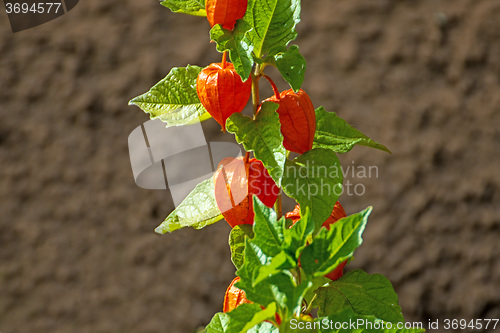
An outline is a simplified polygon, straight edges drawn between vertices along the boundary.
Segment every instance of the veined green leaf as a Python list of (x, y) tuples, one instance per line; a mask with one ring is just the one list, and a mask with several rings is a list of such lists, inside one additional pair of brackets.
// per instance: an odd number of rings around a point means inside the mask
[(265, 307), (269, 302), (276, 302), (278, 308), (290, 315), (299, 313), (305, 292), (312, 286), (312, 282), (304, 279), (303, 283), (297, 286), (290, 271), (298, 265), (297, 260), (282, 249), (284, 242), (284, 233), (293, 231), (284, 229), (285, 221), (282, 217), (278, 222), (275, 212), (260, 202), (258, 198), (254, 198), (255, 215), (254, 238), (245, 237), (244, 261), (237, 273), (241, 280), (235, 286), (244, 290), (248, 299)]
[(290, 197), (294, 198), (299, 204), (301, 208), (301, 215), (305, 214), (306, 207), (309, 207), (312, 220), (313, 220), (317, 230), (321, 227), (322, 223), (329, 217), (340, 194), (341, 194), (343, 178), (339, 160), (335, 153), (326, 149), (312, 149), (292, 161), (287, 160), (285, 166), (285, 173), (283, 179), (283, 191)]
[(269, 322), (263, 322), (253, 327), (246, 332), (249, 333), (279, 333), (279, 329), (271, 323)]
[[(255, 303), (265, 306), (275, 301), (277, 305), (283, 311), (289, 311), (291, 313), (299, 308), (304, 294), (309, 287), (309, 281), (306, 280), (300, 287), (296, 286), (289, 271), (276, 271), (270, 267), (273, 265), (272, 258), (265, 255), (260, 248), (247, 239), (245, 250), (245, 260), (243, 266), (236, 272), (240, 279), (235, 286), (245, 291), (247, 299)], [(270, 275), (265, 274), (266, 269), (272, 271)], [(258, 273), (263, 270), (263, 274)]]
[(301, 54), (297, 45), (293, 45), (286, 51), (275, 55), (275, 62), (278, 69), (283, 77), (290, 85), (295, 92), (299, 90), (304, 80), (306, 68), (306, 60)]
[(330, 230), (322, 228), (311, 244), (302, 251), (301, 258), (301, 265), (307, 275), (317, 277), (327, 274), (341, 263), (351, 257), (356, 249), (360, 246), (363, 241), (361, 237), (367, 223), (368, 217), (373, 209), (370, 207), (361, 212), (349, 216), (339, 220), (330, 226)]
[(267, 280), (272, 276), (276, 274), (280, 274), (282, 271), (291, 269), (297, 267), (297, 262), (292, 259), (286, 252), (282, 251), (271, 258), (273, 259), (271, 261), (268, 265), (263, 266), (259, 268), (258, 273), (254, 279), (253, 283), (256, 285), (263, 281)]
[(300, 20), (300, 16), (301, 4), (300, 0), (249, 0), (247, 13), (243, 19), (249, 23), (252, 28), (248, 36), (254, 46), (254, 52), (257, 58), (261, 58), (264, 54), (273, 55), (280, 51), (291, 41), (295, 39), (297, 35), (295, 27)]
[(267, 282), (272, 286), (271, 289), (273, 291), (274, 297), (278, 306), (286, 311), (288, 317), (299, 315), (301, 309), (304, 296), (308, 289), (312, 286), (312, 282), (308, 280), (303, 281), (297, 285), (293, 279), (289, 272), (284, 271), (284, 272), (270, 276)]
[(315, 110), (316, 114), (316, 129), (313, 147), (330, 149), (338, 153), (345, 153), (349, 151), (357, 144), (382, 150), (390, 153), (390, 149), (379, 143), (374, 141), (350, 125), (344, 120), (336, 115), (336, 113), (327, 111), (322, 107)]
[(231, 259), (237, 270), (242, 267), (244, 261), (245, 238), (254, 238), (254, 233), (251, 225), (245, 224), (241, 225), (237, 225), (231, 230), (229, 238), (229, 244), (231, 252)]
[(247, 299), (253, 302), (260, 304), (264, 306), (274, 301), (274, 297), (269, 284), (270, 283), (264, 282), (254, 286), (254, 282), (260, 268), (270, 263), (272, 258), (268, 257), (259, 247), (253, 244), (250, 239), (246, 238), (245, 240), (244, 259), (244, 263), (236, 273), (241, 279), (237, 282), (235, 286), (245, 291)]
[(253, 204), (255, 215), (253, 228), (255, 236), (252, 240), (252, 243), (260, 247), (265, 254), (272, 257), (278, 254), (281, 250), (281, 246), (284, 239), (284, 219), (277, 220), (277, 215), (273, 209), (266, 206), (255, 196), (253, 196)]
[(216, 203), (213, 176), (199, 184), (195, 188), (169, 216), (164, 220), (162, 224), (155, 229), (156, 233), (163, 234), (167, 232), (171, 232), (184, 227), (192, 227), (196, 229), (201, 229), (222, 219), (223, 217)]
[(141, 108), (145, 112), (150, 114), (151, 119), (159, 119), (166, 123), (166, 127), (191, 124), (211, 118), (210, 114), (205, 110), (198, 97), (196, 89), (196, 82), (198, 75), (202, 69), (201, 67), (188, 65), (187, 67), (173, 68), (168, 75), (154, 86), (146, 93), (135, 98), (130, 101), (128, 105), (135, 105)]
[(268, 319), (274, 319), (276, 311), (276, 304), (274, 303), (269, 304), (265, 309), (261, 309), (261, 307), (257, 304), (252, 303), (252, 304), (245, 303), (240, 305), (233, 310), (226, 314), (229, 316), (228, 332), (241, 333), (247, 332), (250, 329), (260, 323)]
[(284, 238), (284, 249), (297, 260), (300, 256), (300, 254), (307, 244), (308, 241), (312, 241), (312, 235), (315, 230), (315, 225), (311, 218), (309, 207), (306, 207), (306, 212), (302, 215), (300, 220), (295, 223), (290, 229), (285, 229)]
[(404, 321), (401, 308), (398, 303), (398, 296), (394, 290), (390, 280), (379, 274), (375, 274), (371, 275), (361, 270), (355, 270), (347, 274), (338, 280), (332, 282), (326, 287), (322, 287), (316, 290), (317, 296), (313, 304), (319, 308), (318, 313), (319, 316), (327, 316), (341, 311), (345, 308), (351, 308), (353, 312), (359, 315), (372, 315), (379, 319), (389, 322), (395, 323)]
[[(317, 277), (312, 279), (312, 285), (310, 289), (309, 288), (304, 297), (305, 300), (309, 305), (313, 298), (317, 297), (315, 292), (318, 288), (327, 286), (332, 280), (323, 276), (319, 277)], [(301, 274), (301, 276), (303, 280), (307, 280), (307, 277), (303, 271), (302, 269)]]
[(159, 3), (164, 6), (170, 9), (175, 13), (182, 13), (197, 16), (206, 16), (205, 4), (205, 0), (164, 0)]
[(209, 333), (228, 333), (229, 316), (228, 314), (218, 312), (220, 313), (216, 313), (210, 322), (205, 329), (204, 332)]
[(240, 76), (243, 82), (249, 79), (254, 61), (252, 56), (253, 46), (247, 37), (246, 34), (250, 26), (243, 20), (238, 20), (234, 29), (230, 31), (223, 28), (218, 24), (213, 27), (210, 32), (211, 40), (217, 43), (217, 50), (220, 52), (229, 51), (229, 55), (230, 59), (233, 64), (236, 71)]
[(255, 120), (240, 113), (236, 113), (230, 116), (226, 123), (226, 129), (231, 133), (235, 134), (238, 143), (242, 143), (246, 151), (253, 151), (256, 158), (261, 160), (278, 187), (281, 186), (281, 180), (283, 173), (286, 157), (286, 151), (283, 145), (283, 137), (280, 130), (279, 116), (276, 111), (279, 104), (271, 102), (264, 102)]

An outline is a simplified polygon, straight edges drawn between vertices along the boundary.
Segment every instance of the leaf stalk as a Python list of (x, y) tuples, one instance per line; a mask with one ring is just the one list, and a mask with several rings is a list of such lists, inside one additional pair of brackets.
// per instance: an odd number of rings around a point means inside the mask
[(225, 69), (227, 65), (227, 51), (225, 51), (223, 52), (222, 63), (222, 69)]
[(259, 66), (257, 64), (255, 71), (255, 73), (251, 75), (252, 83), (252, 94), (253, 114), (254, 118), (256, 117), (258, 109), (258, 107), (260, 103), (259, 89), (259, 85), (258, 81), (259, 81), (261, 75)]
[(263, 76), (268, 80), (272, 87), (274, 93), (275, 95), (275, 97), (279, 102), (280, 98), (280, 93), (276, 85), (272, 79), (267, 75), (264, 74)]

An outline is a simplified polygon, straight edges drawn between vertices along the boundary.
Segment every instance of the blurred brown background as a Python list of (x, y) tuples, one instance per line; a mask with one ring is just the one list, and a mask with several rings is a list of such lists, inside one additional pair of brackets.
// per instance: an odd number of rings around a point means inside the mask
[[(176, 66), (195, 64), (204, 66), (221, 58), (209, 40), (207, 20), (173, 13), (153, 1), (86, 0), (65, 16), (36, 28), (13, 34), (4, 12), (0, 18), (0, 333), (125, 332), (191, 332), (198, 326), (207, 324), (214, 313), (221, 310), (224, 291), (234, 275), (227, 244), (229, 227), (224, 221), (201, 231), (183, 230), (162, 237), (152, 231), (172, 209), (167, 192), (142, 190), (133, 183), (126, 140), (131, 131), (149, 118), (136, 107), (127, 106), (128, 100), (144, 92)], [(500, 0), (423, 0), (419, 1), (317, 0), (303, 2), (303, 14), (297, 42), (309, 63), (304, 86), (315, 104), (335, 111), (365, 133), (390, 147), (392, 155), (359, 146), (341, 158), (344, 165), (378, 166), (379, 178), (360, 180), (367, 192), (362, 196), (342, 196), (341, 201), (349, 214), (373, 204), (375, 208), (365, 235), (365, 241), (349, 268), (362, 267), (370, 273), (381, 273), (392, 279), (407, 320), (500, 318)]]

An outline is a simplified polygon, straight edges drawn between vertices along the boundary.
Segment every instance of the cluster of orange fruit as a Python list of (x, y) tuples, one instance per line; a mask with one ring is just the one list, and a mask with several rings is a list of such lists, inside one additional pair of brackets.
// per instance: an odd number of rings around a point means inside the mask
[[(239, 224), (253, 224), (252, 196), (257, 195), (261, 201), (270, 208), (275, 203), (279, 190), (262, 163), (255, 159), (240, 159), (234, 160), (226, 159), (220, 162), (215, 181), (217, 202), (227, 222), (233, 227)], [(202, 70), (197, 79), (197, 93), (200, 101), (207, 111), (221, 126), (224, 132), (227, 119), (233, 114), (244, 110), (252, 93), (252, 81), (251, 77), (244, 81), (236, 72), (233, 64), (227, 62), (225, 53), (221, 63), (213, 63)], [(287, 150), (303, 154), (312, 148), (316, 124), (314, 107), (308, 95), (301, 89), (296, 93), (291, 89), (279, 93), (271, 79), (275, 95), (265, 100), (280, 104), (277, 110), (281, 126), (281, 132), (283, 136), (283, 145)], [(247, 0), (206, 0), (206, 7), (207, 16), (211, 26), (218, 24), (229, 30), (233, 29), (237, 20), (244, 17), (247, 7)]]
[[(214, 177), (216, 201), (225, 219), (232, 228), (237, 225), (254, 223), (253, 196), (256, 195), (267, 207), (272, 207), (276, 201), (280, 191), (260, 160), (240, 157), (235, 159), (229, 158), (222, 160)], [(202, 70), (197, 79), (197, 93), (200, 101), (207, 111), (221, 126), (224, 132), (227, 119), (233, 114), (244, 110), (252, 93), (252, 76), (243, 81), (235, 70), (234, 65), (226, 61), (225, 52), (221, 63), (213, 63)], [(272, 81), (267, 77), (273, 87), (275, 95), (264, 100), (279, 104), (278, 112), (283, 138), (283, 146), (290, 151), (303, 154), (312, 148), (316, 124), (315, 111), (311, 100), (305, 91), (301, 89), (296, 93), (291, 89), (280, 93)], [(207, 17), (211, 26), (219, 24), (225, 29), (233, 30), (237, 20), (243, 18), (247, 9), (248, 0), (206, 0)], [(224, 303), (224, 312), (228, 312), (244, 303), (250, 303), (243, 291), (233, 285), (240, 279), (236, 277), (226, 291)], [(331, 216), (322, 224), (327, 228), (338, 220), (346, 215), (341, 205), (337, 202)], [(334, 270), (325, 276), (333, 280), (342, 277), (345, 261)], [(293, 224), (300, 219), (300, 208), (298, 204), (293, 211), (286, 214), (286, 218), (292, 219)]]

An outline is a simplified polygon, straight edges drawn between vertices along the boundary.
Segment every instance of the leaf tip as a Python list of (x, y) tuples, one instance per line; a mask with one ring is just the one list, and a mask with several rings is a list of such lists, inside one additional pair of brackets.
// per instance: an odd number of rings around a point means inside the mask
[(129, 107), (130, 106), (134, 105), (137, 106), (137, 97), (136, 97), (132, 99), (128, 102)]
[(156, 233), (161, 235), (165, 234), (165, 233), (164, 229), (160, 226), (159, 226), (155, 228), (154, 231)]
[(385, 145), (381, 145), (380, 150), (381, 150), (390, 154), (392, 154), (392, 151), (388, 149)]
[(159, 226), (154, 229), (154, 232), (158, 234), (163, 235), (167, 233), (170, 233), (180, 228), (177, 225), (170, 220), (171, 221), (167, 222), (169, 218), (167, 217)]

